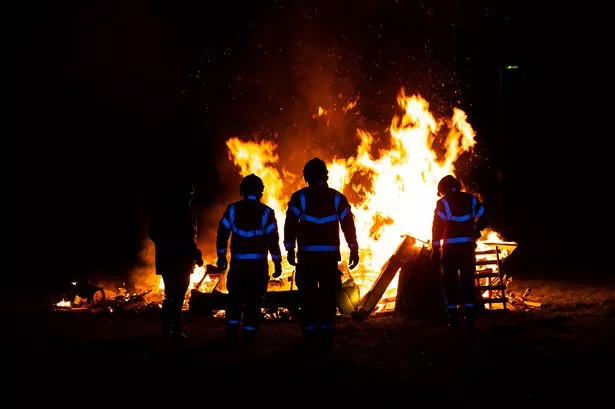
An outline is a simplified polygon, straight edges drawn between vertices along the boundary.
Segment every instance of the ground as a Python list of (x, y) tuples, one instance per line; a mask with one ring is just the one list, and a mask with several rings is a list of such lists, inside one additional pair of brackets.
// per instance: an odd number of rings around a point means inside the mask
[[(510, 288), (520, 291), (530, 287), (532, 300), (543, 303), (542, 308), (525, 311), (491, 312), (482, 316), (473, 332), (453, 332), (439, 322), (413, 321), (401, 316), (373, 316), (358, 324), (347, 317), (340, 318), (336, 347), (328, 354), (308, 353), (299, 347), (299, 332), (295, 321), (268, 321), (263, 324), (258, 345), (230, 347), (222, 343), (223, 323), (220, 319), (186, 314), (186, 330), (191, 338), (177, 346), (158, 340), (158, 313), (154, 310), (138, 313), (97, 313), (55, 312), (41, 306), (11, 304), (3, 309), (4, 321), (14, 328), (3, 336), (3, 349), (15, 367), (10, 374), (22, 399), (44, 399), (48, 403), (55, 399), (72, 407), (70, 399), (99, 399), (115, 403), (178, 397), (177, 403), (194, 399), (206, 402), (222, 400), (228, 405), (243, 403), (271, 406), (273, 396), (276, 404), (298, 406), (314, 403), (324, 405), (332, 398), (346, 404), (380, 401), (384, 404), (402, 401), (474, 407), (535, 407), (583, 400), (584, 404), (610, 397), (611, 370), (615, 363), (615, 284), (577, 284), (569, 282), (514, 280)], [(56, 394), (42, 394), (48, 388), (55, 388)]]

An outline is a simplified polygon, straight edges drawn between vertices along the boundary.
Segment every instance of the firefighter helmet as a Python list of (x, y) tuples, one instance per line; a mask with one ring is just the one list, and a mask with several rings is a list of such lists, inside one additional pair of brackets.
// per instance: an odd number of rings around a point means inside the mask
[(453, 192), (457, 192), (461, 190), (461, 184), (456, 178), (451, 175), (447, 175), (440, 180), (438, 184), (437, 191), (438, 189), (438, 195), (444, 196)]
[(264, 189), (264, 185), (262, 179), (254, 174), (251, 174), (244, 177), (240, 185), (240, 194), (243, 196), (247, 196), (254, 195), (259, 197), (262, 196)]
[(307, 162), (304, 167), (303, 172), (304, 178), (308, 183), (318, 181), (327, 181), (328, 177), (328, 171), (325, 162), (319, 158), (315, 157)]

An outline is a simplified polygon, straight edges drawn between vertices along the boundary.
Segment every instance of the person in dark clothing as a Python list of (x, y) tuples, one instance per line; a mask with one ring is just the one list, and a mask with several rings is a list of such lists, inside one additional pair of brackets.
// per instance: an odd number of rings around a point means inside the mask
[(448, 175), (441, 179), (438, 185), (438, 195), (442, 197), (437, 201), (432, 224), (432, 258), (435, 263), (440, 266), (443, 291), (445, 298), (446, 310), (450, 326), (457, 327), (459, 323), (459, 311), (463, 312), (467, 327), (473, 327), (477, 308), (478, 297), (475, 284), (476, 264), (475, 254), (476, 248), (476, 240), (481, 237), (481, 232), (489, 223), (485, 208), (476, 195), (461, 191), (461, 183), (452, 176)]
[(175, 186), (165, 189), (164, 193), (159, 197), (154, 209), (148, 233), (155, 246), (155, 260), (156, 274), (161, 275), (164, 283), (164, 298), (162, 308), (162, 332), (164, 337), (174, 340), (185, 339), (186, 335), (183, 331), (182, 325), (183, 303), (189, 286), (190, 276), (194, 269), (194, 265), (203, 266), (202, 254), (196, 243), (197, 225), (194, 213), (191, 207), (191, 203), (194, 195), (194, 188), (191, 184), (186, 186)]
[[(302, 313), (302, 331), (306, 344), (312, 344), (320, 338), (323, 347), (330, 347), (334, 341), (335, 319), (337, 310), (336, 293), (341, 287), (341, 273), (338, 268), (338, 264), (341, 259), (340, 248), (340, 226), (350, 249), (349, 268), (353, 269), (359, 264), (359, 251), (353, 213), (345, 195), (327, 186), (328, 172), (325, 162), (318, 158), (313, 158), (304, 165), (303, 175), (308, 186), (294, 193), (288, 203), (284, 231), (284, 244), (289, 264), (296, 266), (296, 282), (300, 296), (300, 305)], [(298, 250), (296, 260), (295, 249), (297, 244)]]
[(269, 272), (268, 253), (270, 253), (274, 266), (274, 278), (280, 277), (282, 273), (281, 255), (278, 228), (274, 210), (260, 201), (264, 190), (264, 184), (258, 176), (251, 174), (243, 179), (240, 185), (241, 200), (230, 204), (226, 209), (219, 223), (217, 234), (217, 265), (222, 271), (227, 269), (227, 248), (229, 237), (231, 238), (230, 249), (231, 258), (229, 271), (227, 276), (228, 306), (226, 312), (226, 334), (229, 341), (236, 342), (241, 334), (247, 343), (255, 341), (258, 331), (262, 307), (269, 280)]

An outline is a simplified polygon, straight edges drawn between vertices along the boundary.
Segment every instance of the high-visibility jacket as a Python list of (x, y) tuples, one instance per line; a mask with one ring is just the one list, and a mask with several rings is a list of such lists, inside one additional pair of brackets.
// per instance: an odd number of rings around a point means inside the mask
[(232, 260), (266, 260), (269, 252), (273, 261), (281, 261), (281, 255), (278, 228), (274, 210), (268, 206), (260, 202), (256, 196), (247, 196), (247, 197), (228, 206), (219, 223), (217, 233), (217, 254), (226, 256), (229, 236), (231, 237), (230, 250)]
[(486, 227), (489, 222), (484, 206), (481, 202), (475, 195), (465, 192), (455, 192), (445, 196), (438, 200), (435, 208), (432, 227), (432, 245), (434, 248), (461, 243), (475, 242), (480, 236), (480, 232)]
[(287, 250), (295, 249), (296, 244), (300, 260), (303, 253), (337, 260), (341, 260), (340, 249), (340, 226), (349, 247), (358, 251), (358, 246), (353, 214), (346, 196), (334, 189), (325, 185), (309, 186), (294, 193), (289, 201), (286, 216), (284, 231), (284, 245)]

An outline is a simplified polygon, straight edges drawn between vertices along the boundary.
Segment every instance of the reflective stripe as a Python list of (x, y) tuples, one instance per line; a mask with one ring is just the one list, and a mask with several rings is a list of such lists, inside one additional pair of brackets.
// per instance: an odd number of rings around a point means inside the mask
[(332, 329), (335, 327), (332, 325), (322, 325), (321, 324), (320, 329)]
[(339, 219), (341, 221), (346, 217), (350, 210), (350, 207), (346, 207), (342, 213), (340, 214)]
[(238, 320), (229, 320), (228, 319), (227, 324), (232, 325), (239, 325), (240, 323), (240, 321)]
[(242, 260), (251, 260), (262, 259), (266, 259), (266, 254), (264, 253), (236, 253), (238, 254), (233, 254), (232, 257), (233, 259)]
[(463, 305), (465, 306), (463, 307), (474, 308), (475, 306), (475, 304), (471, 303), (467, 303)]
[(265, 234), (269, 234), (273, 232), (277, 226), (276, 227), (276, 223), (271, 223), (265, 230)]
[(315, 331), (316, 329), (316, 327), (312, 325), (308, 325), (310, 326), (306, 326), (302, 329), (310, 331)]
[(217, 254), (226, 254), (227, 250), (228, 249), (218, 249), (217, 252)]
[(437, 241), (432, 243), (432, 247), (440, 247), (441, 245), (440, 240)]
[(446, 218), (445, 220), (450, 220), (452, 216), (451, 210), (447, 200), (445, 199), (447, 198), (443, 198), (442, 201), (444, 208), (445, 208)]
[(234, 227), (232, 230), (233, 233), (239, 235), (239, 236), (248, 237), (261, 236), (265, 233), (262, 229), (256, 230), (247, 231)]
[(335, 205), (335, 209), (336, 213), (337, 213), (339, 206), (339, 202), (340, 204), (341, 197), (340, 195), (336, 193), (334, 201)]
[(485, 210), (483, 206), (481, 206), (477, 214), (476, 213), (476, 217), (481, 217), (485, 211)]
[(451, 310), (452, 309), (457, 309), (457, 306), (455, 305), (449, 305), (448, 304), (447, 309)]
[(300, 218), (301, 217), (301, 213), (299, 209), (298, 209), (294, 206), (290, 206), (289, 210), (291, 210), (296, 216)]
[(324, 252), (329, 251), (338, 251), (340, 247), (336, 246), (326, 245), (308, 245), (306, 246), (301, 246), (300, 245), (299, 250), (304, 251), (320, 251)]
[(257, 196), (251, 195), (247, 196), (247, 199), (252, 200), (256, 200), (257, 198)]
[(265, 228), (268, 218), (270, 211), (270, 209), (268, 208), (266, 208), (263, 214), (262, 221), (261, 225), (263, 229)]
[(351, 243), (353, 244), (349, 244), (349, 248), (352, 249), (358, 248), (358, 243)]
[(465, 214), (467, 215), (459, 216), (451, 216), (450, 221), (459, 222), (464, 222), (470, 220), (474, 219), (473, 218), (472, 214)]
[(292, 241), (286, 241), (288, 242), (284, 242), (284, 245), (287, 250), (290, 249), (294, 249), (295, 245), (295, 243), (294, 241), (290, 242)]
[(324, 224), (329, 223), (335, 221), (339, 220), (338, 219), (337, 215), (332, 215), (320, 218), (304, 214), (300, 216), (300, 219), (304, 221), (309, 222), (316, 224)]
[(225, 218), (223, 218), (221, 222), (226, 228), (230, 230), (231, 229), (231, 225), (229, 221)]
[(440, 211), (438, 210), (436, 210), (436, 215), (442, 219), (443, 221), (447, 221), (448, 220), (446, 215)]
[(258, 330), (256, 328), (252, 326), (248, 326), (244, 325), (243, 328), (243, 330), (250, 331), (254, 331)]
[(336, 221), (342, 219), (347, 215), (348, 209), (345, 209), (343, 217), (337, 215), (337, 212), (341, 198), (341, 195), (336, 193), (335, 200), (335, 210), (336, 214), (328, 216), (322, 217), (316, 217), (306, 214), (305, 213), (306, 205), (306, 201), (305, 192), (301, 191), (299, 195), (301, 207), (301, 211), (294, 206), (290, 206), (289, 209), (291, 211), (302, 221), (308, 222), (316, 224), (324, 224)]
[(468, 242), (472, 242), (475, 240), (471, 237), (457, 237), (455, 238), (449, 238), (444, 240), (444, 244), (464, 243)]
[(229, 208), (229, 213), (230, 223), (232, 227), (234, 225), (234, 221), (235, 207), (236, 206), (232, 205)]
[(277, 261), (281, 260), (281, 255), (277, 254), (274, 254), (271, 256), (272, 260)]

